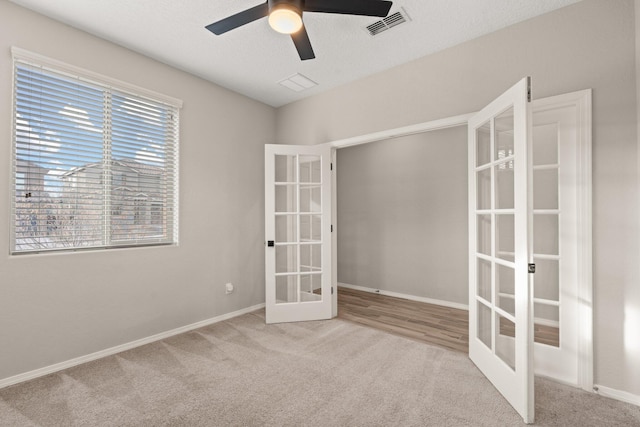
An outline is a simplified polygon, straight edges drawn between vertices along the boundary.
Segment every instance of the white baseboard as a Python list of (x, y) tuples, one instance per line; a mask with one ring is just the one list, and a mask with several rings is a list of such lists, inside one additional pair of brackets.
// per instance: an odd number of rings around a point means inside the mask
[[(468, 305), (464, 304), (416, 296), (394, 292), (354, 285), (343, 283), (338, 283), (339, 287), (384, 295), (415, 301), (423, 302), (442, 306), (464, 310), (468, 310)], [(553, 327), (559, 327), (559, 322), (540, 318), (534, 318), (534, 322), (537, 324)]]
[(599, 385), (594, 385), (594, 391), (598, 394), (602, 396), (610, 398), (624, 402), (640, 406), (640, 395), (637, 395), (627, 392)]
[(452, 308), (464, 310), (468, 310), (468, 305), (464, 304), (428, 298), (416, 296), (395, 292), (371, 288), (343, 283), (338, 283), (339, 288), (340, 287), (383, 295), (432, 304)]
[(559, 322), (559, 321), (540, 318), (534, 317), (534, 323), (539, 325), (552, 327), (559, 328), (560, 323)]
[(109, 356), (144, 345), (193, 330), (236, 317), (266, 307), (263, 303), (218, 316), (191, 324), (160, 333), (144, 338), (82, 356), (41, 368), (20, 374), (0, 380), (0, 389), (9, 386), (40, 377), (88, 362)]

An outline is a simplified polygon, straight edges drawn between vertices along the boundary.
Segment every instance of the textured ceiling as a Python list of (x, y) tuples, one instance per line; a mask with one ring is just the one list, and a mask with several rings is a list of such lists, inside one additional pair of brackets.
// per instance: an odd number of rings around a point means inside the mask
[[(364, 28), (380, 18), (318, 13), (305, 13), (303, 18), (317, 58), (301, 62), (289, 36), (277, 33), (270, 29), (266, 19), (261, 19), (219, 36), (213, 35), (204, 26), (260, 3), (264, 0), (10, 0), (15, 3), (143, 54), (275, 107), (280, 106), (447, 48), (533, 17), (581, 0), (394, 0), (390, 13), (397, 12), (402, 6), (411, 20), (372, 38)], [(319, 84), (315, 87), (301, 92), (295, 92), (277, 83), (299, 72)]]

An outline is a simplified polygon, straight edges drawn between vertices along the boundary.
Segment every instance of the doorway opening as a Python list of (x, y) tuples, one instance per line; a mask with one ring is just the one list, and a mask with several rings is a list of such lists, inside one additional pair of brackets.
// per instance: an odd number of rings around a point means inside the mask
[[(423, 129), (412, 127), (334, 142), (340, 156), (334, 155), (334, 163), (339, 163), (334, 213), (337, 235), (336, 284), (341, 287), (467, 310), (467, 260), (453, 262), (455, 253), (467, 254), (467, 230), (456, 214), (462, 212), (466, 222), (467, 204), (466, 136), (467, 115), (425, 124)], [(539, 375), (591, 391), (592, 385), (590, 242), (590, 90), (533, 101), (533, 255), (537, 269), (534, 303), (535, 372)], [(442, 144), (432, 144), (435, 150), (421, 155), (415, 141), (428, 135), (440, 139)], [(423, 226), (414, 221), (428, 203), (436, 204), (428, 215), (422, 214)], [(507, 302), (513, 295), (506, 279), (501, 298)], [(505, 162), (495, 173), (508, 176), (510, 162)], [(462, 184), (449, 171), (455, 171), (461, 167)], [(506, 324), (502, 326), (501, 334), (514, 336)], [(430, 248), (419, 250), (429, 239), (436, 242)], [(453, 208), (442, 213), (438, 201)], [(431, 179), (430, 185), (421, 187), (417, 182)], [(393, 269), (386, 260), (400, 260)], [(428, 279), (429, 293), (420, 288)], [(416, 163), (434, 171), (420, 171)], [(497, 156), (510, 156), (507, 148)], [(353, 182), (348, 185), (340, 184), (344, 178)], [(461, 155), (456, 149), (456, 144), (464, 149)], [(502, 255), (509, 256), (509, 250), (503, 248)], [(394, 227), (394, 219), (403, 222)], [(365, 164), (354, 167), (357, 160)], [(456, 273), (463, 278), (455, 281)], [(455, 246), (464, 247), (458, 253)]]
[[(389, 267), (379, 261), (394, 257), (404, 263), (395, 274), (413, 270), (413, 282), (421, 283), (447, 266), (455, 254), (468, 254), (469, 357), (528, 422), (533, 422), (533, 391), (534, 355), (535, 373), (590, 390), (592, 383), (591, 205), (591, 91), (584, 91), (530, 102), (530, 78), (523, 79), (479, 112), (315, 146), (265, 146), (266, 312), (266, 323), (329, 319), (338, 315), (338, 236), (344, 221), (338, 214), (338, 169), (337, 150), (392, 138), (408, 138), (418, 134), (432, 136), (437, 132), (450, 132), (467, 125), (467, 209), (456, 209), (439, 199), (450, 193), (452, 180), (442, 177), (455, 163), (451, 154), (439, 152), (430, 157), (438, 160), (429, 168), (418, 162), (418, 170), (424, 173), (444, 166), (433, 180), (401, 174), (375, 182), (380, 170), (401, 169), (419, 156), (399, 150), (381, 156), (382, 164), (356, 176), (364, 186), (348, 198), (357, 204), (367, 191), (376, 196), (379, 204), (353, 210), (356, 228), (368, 220), (374, 221), (367, 232), (355, 232), (370, 239), (362, 250), (367, 262), (358, 264), (359, 254), (351, 274), (366, 276), (369, 268), (385, 266), (375, 274), (387, 287)], [(430, 208), (443, 206), (447, 218), (466, 212), (466, 220), (453, 221), (453, 225), (437, 226), (426, 235), (420, 233), (431, 210), (416, 215), (412, 210), (402, 211), (400, 201), (417, 201)], [(439, 247), (451, 242), (454, 232), (467, 222), (468, 246), (463, 250), (446, 253)], [(434, 192), (425, 202), (420, 184), (436, 182)], [(421, 245), (439, 235), (445, 236), (431, 251)], [(465, 265), (451, 263), (445, 275), (451, 276)], [(446, 296), (437, 301), (446, 306), (463, 304)], [(541, 284), (534, 287), (535, 263), (539, 263)], [(547, 332), (534, 343), (534, 314), (539, 331)], [(406, 155), (402, 162), (392, 162), (397, 151)], [(387, 247), (386, 240), (396, 239), (396, 249)], [(389, 224), (400, 227), (389, 233)], [(370, 288), (381, 294), (384, 287)], [(437, 290), (446, 293), (452, 289), (445, 287)]]

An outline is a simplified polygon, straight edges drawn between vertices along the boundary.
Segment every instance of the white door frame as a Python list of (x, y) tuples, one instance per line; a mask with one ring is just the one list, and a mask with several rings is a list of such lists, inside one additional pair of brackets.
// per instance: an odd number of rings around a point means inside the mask
[[(533, 107), (534, 112), (566, 107), (574, 107), (577, 117), (577, 189), (578, 243), (578, 300), (579, 304), (578, 317), (579, 326), (578, 349), (578, 386), (587, 391), (593, 392), (593, 327), (592, 254), (592, 90), (587, 89), (565, 94), (534, 100)], [(332, 221), (334, 228), (332, 235), (332, 245), (333, 271), (332, 286), (337, 289), (337, 236), (339, 228), (337, 222), (337, 195), (336, 188), (337, 176), (336, 149), (343, 148), (383, 140), (459, 126), (466, 126), (468, 121), (475, 113), (470, 113), (421, 123), (329, 142), (328, 143), (332, 148), (332, 159), (334, 166), (332, 197)], [(337, 291), (333, 296), (333, 316), (337, 315)]]

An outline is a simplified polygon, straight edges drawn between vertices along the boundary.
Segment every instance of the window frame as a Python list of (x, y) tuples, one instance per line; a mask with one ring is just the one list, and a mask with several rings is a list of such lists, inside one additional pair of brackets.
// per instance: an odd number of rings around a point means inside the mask
[[(179, 241), (179, 158), (180, 136), (180, 110), (183, 104), (181, 100), (115, 79), (16, 47), (12, 47), (12, 121), (10, 183), (11, 211), (9, 249), (9, 255), (18, 255), (44, 253), (53, 253), (156, 246), (177, 246)], [(106, 225), (101, 244), (86, 246), (79, 246), (44, 248), (18, 249), (17, 228), (17, 186), (19, 182), (18, 135), (18, 119), (17, 74), (19, 65), (37, 69), (74, 80), (80, 84), (98, 88), (109, 97), (113, 94), (128, 95), (135, 99), (164, 105), (171, 117), (162, 123), (173, 131), (165, 139), (165, 143), (170, 144), (172, 156), (168, 158), (166, 166), (169, 170), (168, 184), (163, 193), (171, 201), (165, 207), (164, 215), (168, 215), (166, 221), (166, 234), (162, 239), (147, 237), (130, 240), (120, 240), (110, 233), (110, 225)], [(112, 159), (109, 153), (102, 161), (107, 177), (101, 185), (106, 195), (102, 203), (102, 221), (106, 224), (113, 222), (113, 213), (110, 208), (115, 196), (110, 181), (114, 177), (110, 173)], [(102, 143), (103, 150), (107, 149), (111, 153), (111, 141), (110, 137)], [(103, 113), (111, 117), (113, 105), (108, 105), (108, 111), (103, 109)]]

